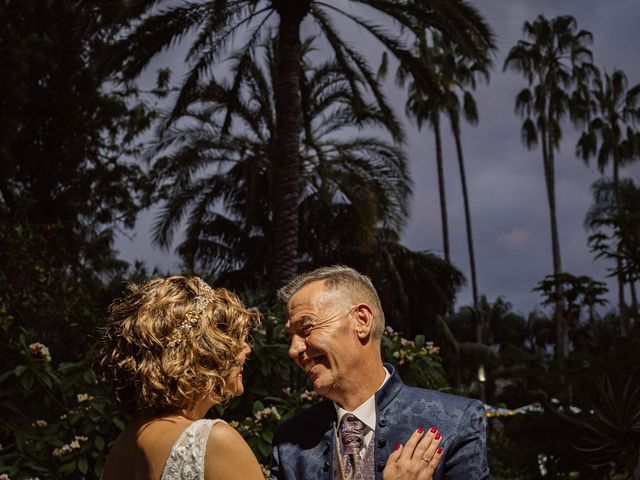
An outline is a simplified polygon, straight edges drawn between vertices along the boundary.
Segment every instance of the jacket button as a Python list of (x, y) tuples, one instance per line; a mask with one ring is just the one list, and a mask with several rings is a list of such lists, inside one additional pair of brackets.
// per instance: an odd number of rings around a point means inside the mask
[(324, 462), (323, 466), (323, 470), (326, 472), (329, 471), (330, 467), (330, 463), (328, 462)]
[(381, 463), (378, 463), (377, 468), (378, 471), (381, 472), (384, 470), (385, 464)]
[(383, 448), (386, 444), (386, 440), (384, 439), (379, 439), (377, 443), (377, 444), (379, 448)]
[(387, 425), (387, 421), (385, 417), (381, 417), (379, 420), (379, 426), (384, 427)]

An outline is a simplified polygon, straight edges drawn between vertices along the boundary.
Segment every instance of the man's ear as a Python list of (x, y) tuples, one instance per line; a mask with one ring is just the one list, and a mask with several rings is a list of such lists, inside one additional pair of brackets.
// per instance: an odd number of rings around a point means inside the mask
[(359, 303), (354, 308), (354, 313), (356, 321), (356, 329), (359, 340), (365, 340), (370, 337), (371, 333), (372, 333), (374, 320), (372, 308), (368, 305), (364, 303)]

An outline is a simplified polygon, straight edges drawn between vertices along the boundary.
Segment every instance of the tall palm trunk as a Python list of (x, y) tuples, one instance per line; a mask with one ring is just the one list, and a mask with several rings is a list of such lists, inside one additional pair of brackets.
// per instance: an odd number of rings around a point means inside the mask
[[(459, 167), (463, 198), (465, 217), (466, 231), (470, 265), (470, 272), (472, 288), (472, 295), (474, 308), (477, 309), (478, 305), (478, 290), (476, 276), (476, 269), (471, 218), (464, 161), (463, 151), (461, 143), (461, 136), (460, 127), (456, 120), (451, 120), (456, 147)], [(481, 339), (477, 341), (481, 342)]]
[(280, 16), (277, 49), (277, 75), (274, 88), (275, 96), (276, 127), (273, 163), (276, 177), (271, 179), (272, 185), (271, 205), (273, 214), (272, 229), (271, 276), (273, 287), (279, 288), (296, 274), (298, 255), (298, 206), (301, 194), (301, 162), (300, 158), (301, 104), (300, 84), (301, 56), (300, 25), (308, 10), (308, 1), (279, 1), (276, 7)]
[[(621, 255), (617, 255), (616, 262), (618, 289), (618, 301), (620, 324), (620, 336), (625, 339), (628, 335), (628, 330), (624, 288), (624, 276), (622, 272), (622, 262)], [(620, 214), (622, 205), (619, 186), (619, 163), (618, 154), (614, 148), (613, 157), (613, 186), (616, 205), (616, 213)], [(620, 254), (621, 247), (620, 242), (618, 242), (617, 253)]]
[(545, 181), (550, 214), (550, 224), (554, 278), (555, 276), (555, 304), (554, 321), (556, 330), (555, 353), (559, 368), (559, 378), (562, 389), (566, 388), (566, 378), (565, 365), (568, 354), (568, 333), (567, 322), (564, 313), (562, 297), (562, 287), (559, 276), (562, 271), (556, 212), (554, 157), (554, 139), (551, 127), (547, 123), (541, 131)]
[(436, 155), (440, 203), (442, 230), (443, 236), (443, 244), (445, 260), (451, 264), (448, 230), (447, 210), (444, 177), (443, 159), (439, 112), (434, 112), (432, 115), (433, 126), (436, 144)]

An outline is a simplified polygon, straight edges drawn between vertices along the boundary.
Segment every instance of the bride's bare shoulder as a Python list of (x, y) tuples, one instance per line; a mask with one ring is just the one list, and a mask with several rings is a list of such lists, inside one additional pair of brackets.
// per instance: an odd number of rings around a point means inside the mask
[(245, 480), (260, 480), (264, 478), (262, 472), (255, 456), (241, 435), (232, 427), (226, 423), (220, 422), (214, 425), (209, 434), (205, 458), (205, 480)]

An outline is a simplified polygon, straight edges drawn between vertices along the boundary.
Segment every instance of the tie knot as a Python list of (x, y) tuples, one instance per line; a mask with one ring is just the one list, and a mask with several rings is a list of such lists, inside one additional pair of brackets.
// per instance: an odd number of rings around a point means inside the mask
[(343, 445), (345, 454), (354, 454), (358, 453), (364, 442), (364, 435), (365, 425), (352, 414), (347, 414), (342, 419), (340, 429), (341, 440)]

